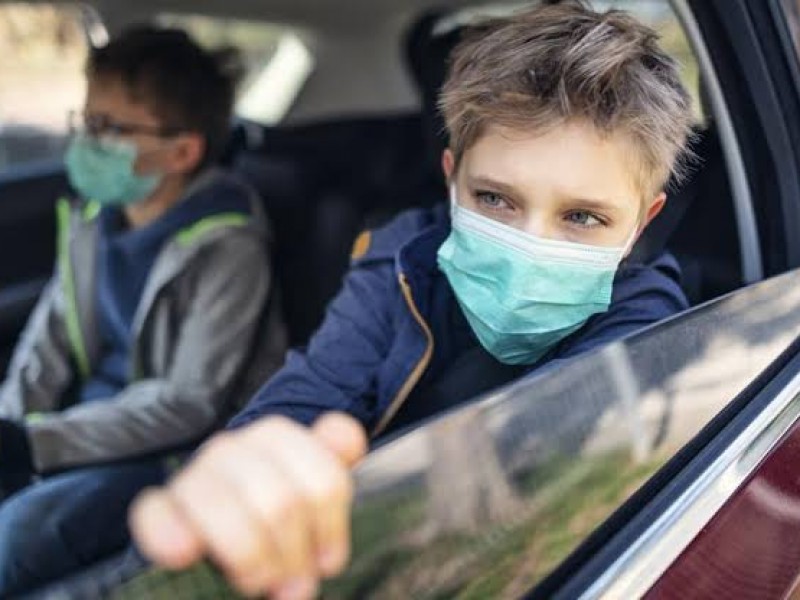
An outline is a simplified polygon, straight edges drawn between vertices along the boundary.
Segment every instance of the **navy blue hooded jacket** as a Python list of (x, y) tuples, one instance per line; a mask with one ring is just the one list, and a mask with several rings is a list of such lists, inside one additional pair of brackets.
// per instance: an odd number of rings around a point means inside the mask
[[(329, 306), (323, 323), (304, 351), (291, 351), (284, 366), (258, 393), (229, 425), (236, 428), (264, 415), (279, 414), (309, 425), (322, 413), (334, 410), (346, 412), (357, 418), (374, 437), (384, 431), (402, 407), (421, 418), (446, 407), (404, 406), (404, 402), (425, 403), (425, 394), (411, 394), (418, 386), (434, 383), (458, 357), (478, 345), (446, 279), (437, 266), (437, 251), (451, 231), (447, 208), (443, 206), (432, 209), (406, 211), (384, 228), (362, 236), (342, 289)], [(680, 272), (674, 258), (665, 254), (649, 265), (622, 264), (615, 278), (611, 304), (607, 312), (592, 316), (582, 328), (564, 340), (535, 364), (524, 368), (524, 372), (533, 372), (554, 361), (567, 359), (685, 309), (689, 305), (679, 285)]]

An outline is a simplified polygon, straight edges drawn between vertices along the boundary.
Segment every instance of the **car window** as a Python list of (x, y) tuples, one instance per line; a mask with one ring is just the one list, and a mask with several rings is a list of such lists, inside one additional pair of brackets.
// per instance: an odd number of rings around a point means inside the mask
[(186, 30), (201, 44), (209, 48), (229, 46), (239, 49), (243, 60), (244, 74), (238, 90), (236, 115), (266, 125), (278, 124), (288, 112), (313, 69), (313, 58), (299, 32), (285, 25), (195, 15), (175, 14), (161, 14), (156, 19), (160, 25), (178, 27)]
[(360, 598), (365, 588), (373, 598), (400, 597), (518, 598), (549, 574), (599, 525), (784, 351), (800, 333), (800, 294), (796, 272), (758, 284), (542, 374), (517, 383), (473, 405), (434, 422), (376, 450), (357, 472), (358, 500), (354, 516), (355, 556), (347, 576), (330, 584), (325, 598)]
[(89, 9), (80, 5), (37, 3), (0, 3), (0, 120), (0, 173), (13, 167), (61, 157), (67, 129), (67, 112), (82, 105), (85, 89), (83, 69), (89, 44), (85, 26)]

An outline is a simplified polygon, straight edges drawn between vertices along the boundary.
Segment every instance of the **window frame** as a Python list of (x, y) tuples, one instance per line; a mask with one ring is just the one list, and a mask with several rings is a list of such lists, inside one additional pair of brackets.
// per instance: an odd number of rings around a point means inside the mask
[(670, 0), (669, 4), (675, 12), (684, 30), (697, 59), (700, 75), (707, 91), (713, 118), (717, 126), (731, 190), (739, 238), (742, 281), (746, 285), (761, 281), (764, 277), (761, 243), (755, 216), (753, 199), (738, 138), (721, 83), (696, 19), (686, 0)]
[(727, 102), (743, 158), (759, 234), (764, 276), (775, 275), (800, 266), (800, 238), (795, 234), (800, 225), (800, 152), (800, 91), (793, 85), (787, 67), (785, 46), (778, 35), (768, 2), (748, 0), (679, 0), (689, 7), (697, 20)]

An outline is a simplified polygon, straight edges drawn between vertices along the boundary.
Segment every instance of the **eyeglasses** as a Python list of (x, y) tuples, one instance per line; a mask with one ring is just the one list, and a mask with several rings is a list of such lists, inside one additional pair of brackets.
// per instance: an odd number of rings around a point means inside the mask
[(163, 138), (175, 136), (186, 131), (184, 128), (168, 126), (156, 126), (119, 122), (114, 120), (106, 114), (90, 114), (80, 111), (69, 111), (68, 116), (69, 131), (73, 133), (84, 132), (94, 137), (106, 136), (117, 137), (123, 137), (137, 134), (153, 136)]

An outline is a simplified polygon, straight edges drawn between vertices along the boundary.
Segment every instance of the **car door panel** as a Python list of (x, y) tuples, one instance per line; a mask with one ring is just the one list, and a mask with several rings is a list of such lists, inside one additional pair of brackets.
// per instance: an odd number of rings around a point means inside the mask
[(687, 589), (694, 598), (728, 598), (763, 600), (797, 597), (800, 592), (800, 522), (800, 478), (797, 474), (797, 466), (800, 462), (800, 422), (797, 422), (744, 486), (729, 500), (649, 591), (646, 598), (656, 600), (687, 598)]

